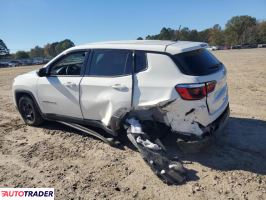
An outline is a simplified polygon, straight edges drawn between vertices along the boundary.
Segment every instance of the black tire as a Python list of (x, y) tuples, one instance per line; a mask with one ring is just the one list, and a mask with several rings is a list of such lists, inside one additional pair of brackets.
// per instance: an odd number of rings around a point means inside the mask
[(19, 99), (18, 108), (20, 113), (22, 117), (22, 118), (27, 125), (34, 126), (38, 126), (42, 124), (44, 120), (41, 115), (37, 107), (32, 99), (28, 96), (23, 96)]
[(178, 146), (181, 151), (185, 153), (197, 153), (202, 152), (206, 150), (210, 147), (213, 142), (213, 138), (211, 137), (203, 139), (200, 141), (190, 141), (178, 140), (177, 143)]

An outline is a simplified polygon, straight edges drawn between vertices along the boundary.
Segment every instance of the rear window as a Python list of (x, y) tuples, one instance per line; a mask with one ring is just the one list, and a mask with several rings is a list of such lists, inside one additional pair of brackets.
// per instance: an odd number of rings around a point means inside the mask
[(191, 75), (195, 76), (206, 75), (213, 73), (217, 71), (222, 68), (222, 63), (211, 54), (208, 50), (204, 49), (197, 49), (199, 50), (195, 50), (178, 54), (174, 55), (173, 59), (176, 64), (182, 72), (183, 73), (187, 75)]

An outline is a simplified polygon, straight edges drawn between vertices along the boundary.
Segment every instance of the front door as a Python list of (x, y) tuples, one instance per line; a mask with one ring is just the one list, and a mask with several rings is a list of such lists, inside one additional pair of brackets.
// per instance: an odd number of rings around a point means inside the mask
[(74, 51), (76, 52), (71, 52), (64, 55), (48, 66), (48, 76), (44, 77), (40, 77), (38, 81), (38, 89), (37, 87), (38, 98), (42, 112), (46, 114), (53, 114), (61, 116), (71, 117), (78, 118), (83, 118), (82, 113), (80, 107), (79, 99), (80, 91), (80, 83), (82, 79), (82, 75), (86, 56), (86, 51)]

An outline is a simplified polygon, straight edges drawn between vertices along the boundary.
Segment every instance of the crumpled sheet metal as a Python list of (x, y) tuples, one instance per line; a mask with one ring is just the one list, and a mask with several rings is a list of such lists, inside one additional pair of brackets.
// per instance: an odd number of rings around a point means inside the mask
[[(160, 179), (168, 184), (179, 184), (184, 182), (186, 178), (186, 172), (182, 165), (180, 161), (171, 159), (163, 149), (163, 148), (159, 146), (160, 145), (154, 143), (147, 138), (149, 136), (145, 133), (135, 133), (131, 132), (132, 128), (132, 126), (134, 131), (134, 126), (136, 123), (139, 129), (139, 121), (135, 119), (133, 120), (130, 119), (126, 121), (129, 123), (129, 127), (127, 133), (127, 135), (129, 139), (132, 143), (138, 150), (142, 156), (144, 160), (150, 167), (153, 171)], [(134, 122), (135, 123), (130, 123), (130, 122)]]
[(154, 120), (165, 124), (171, 128), (173, 132), (177, 132), (183, 134), (192, 134), (200, 137), (204, 132), (199, 125), (203, 123), (207, 115), (208, 117), (208, 112), (205, 100), (194, 102), (184, 102), (178, 98), (178, 99), (161, 102), (155, 105), (149, 106), (142, 106), (135, 108), (134, 112), (135, 112), (140, 120)]
[(170, 104), (162, 108), (162, 109), (166, 115), (165, 119), (167, 120), (166, 123), (170, 126), (172, 130), (180, 133), (191, 134), (198, 136), (200, 136), (205, 132), (200, 128), (199, 124), (199, 120), (200, 122), (206, 115), (203, 114), (208, 111), (205, 102), (199, 103), (195, 103), (194, 101), (192, 105), (188, 103), (183, 103), (179, 101), (175, 101)]
[(144, 140), (140, 137), (142, 136), (138, 136), (136, 139), (136, 141), (139, 145), (140, 144), (149, 149), (156, 150), (161, 150), (160, 146), (156, 144), (151, 142), (151, 141), (147, 139)]
[(130, 124), (131, 127), (130, 128), (131, 133), (139, 134), (143, 134), (142, 128), (140, 123), (139, 122), (139, 121), (134, 118), (129, 118), (131, 119), (127, 119), (126, 122)]

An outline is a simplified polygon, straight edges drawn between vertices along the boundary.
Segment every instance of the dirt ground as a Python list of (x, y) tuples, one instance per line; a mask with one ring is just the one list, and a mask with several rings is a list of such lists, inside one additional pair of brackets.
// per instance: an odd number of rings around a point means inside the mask
[(42, 127), (37, 128), (24, 125), (13, 105), (11, 90), (13, 78), (17, 75), (40, 67), (24, 67), (5, 69), (0, 69), (0, 187), (51, 187), (55, 188), (56, 199), (173, 199), (266, 199), (266, 56), (266, 49), (253, 49), (249, 50), (236, 50), (218, 51), (213, 53), (227, 66), (231, 113), (227, 129), (219, 136), (214, 144), (204, 152), (195, 154), (186, 154), (177, 152), (188, 171), (188, 179), (185, 184), (174, 186), (168, 186), (158, 179), (144, 162), (138, 152), (134, 151), (126, 145), (122, 149), (111, 147), (91, 137), (87, 137), (62, 125), (55, 123), (47, 123)]

